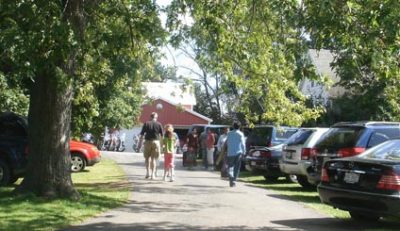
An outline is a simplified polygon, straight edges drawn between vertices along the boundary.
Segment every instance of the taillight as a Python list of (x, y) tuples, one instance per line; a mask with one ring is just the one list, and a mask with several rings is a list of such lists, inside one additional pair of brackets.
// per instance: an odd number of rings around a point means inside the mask
[(329, 177), (327, 171), (327, 169), (325, 168), (323, 168), (321, 174), (321, 181), (324, 182), (329, 182)]
[(317, 149), (315, 148), (302, 148), (301, 153), (301, 159), (304, 160), (308, 160), (315, 156), (316, 156), (317, 153)]
[(350, 148), (343, 148), (339, 149), (338, 154), (339, 157), (348, 157), (357, 155), (365, 151), (365, 148), (361, 147), (354, 147)]
[(263, 157), (269, 157), (267, 158), (271, 157), (271, 152), (269, 151), (260, 151), (260, 156)]
[(389, 172), (388, 174), (381, 176), (381, 178), (378, 183), (376, 187), (379, 189), (394, 190), (400, 191), (400, 176), (396, 174), (393, 172)]
[(271, 157), (271, 152), (269, 151), (257, 150), (253, 152), (250, 155), (254, 157), (267, 157), (267, 158)]

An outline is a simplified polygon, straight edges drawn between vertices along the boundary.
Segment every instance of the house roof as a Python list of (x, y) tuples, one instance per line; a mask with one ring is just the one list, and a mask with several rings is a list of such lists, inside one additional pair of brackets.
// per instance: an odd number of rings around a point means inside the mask
[(192, 86), (180, 83), (166, 82), (142, 82), (143, 89), (146, 91), (146, 96), (154, 100), (155, 99), (161, 98), (169, 102), (174, 102), (174, 105), (192, 105), (190, 106), (196, 105), (196, 98), (195, 98)]
[[(195, 116), (210, 122), (214, 121), (212, 119), (205, 116), (192, 110), (187, 110), (189, 109), (182, 108), (185, 112), (189, 113)], [(166, 102), (176, 107), (180, 106), (179, 105), (161, 97), (160, 97), (156, 99), (154, 99), (154, 101), (161, 100)]]

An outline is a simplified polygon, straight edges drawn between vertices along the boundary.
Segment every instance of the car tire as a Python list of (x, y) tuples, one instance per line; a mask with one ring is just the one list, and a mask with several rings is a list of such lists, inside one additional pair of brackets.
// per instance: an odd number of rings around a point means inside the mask
[(308, 189), (312, 189), (316, 187), (316, 186), (308, 182), (308, 180), (306, 176), (297, 175), (297, 181), (303, 188)]
[(0, 159), (0, 186), (4, 186), (9, 184), (11, 175), (10, 169), (7, 163), (4, 161)]
[(20, 177), (12, 176), (11, 176), (8, 183), (10, 185), (16, 182), (19, 178)]
[(71, 171), (74, 172), (79, 172), (84, 170), (86, 166), (86, 160), (81, 154), (77, 153), (71, 153)]
[(370, 222), (375, 222), (379, 220), (380, 218), (380, 216), (376, 215), (368, 214), (360, 212), (350, 211), (349, 212), (349, 213), (352, 219), (357, 221)]
[(286, 177), (286, 181), (290, 183), (297, 183), (298, 182), (297, 177), (296, 175), (289, 174), (284, 177)]
[(265, 180), (268, 181), (273, 182), (277, 182), (279, 177), (275, 176), (264, 175)]

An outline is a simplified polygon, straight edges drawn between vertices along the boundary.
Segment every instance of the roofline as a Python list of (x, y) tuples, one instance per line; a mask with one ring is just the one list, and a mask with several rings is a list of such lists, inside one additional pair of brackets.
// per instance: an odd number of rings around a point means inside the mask
[[(182, 108), (186, 111), (184, 112), (187, 112), (193, 115), (203, 119), (209, 122), (210, 124), (213, 120), (212, 119), (200, 114), (201, 113), (198, 113), (192, 110), (189, 110), (185, 108)], [(170, 101), (161, 97), (157, 97), (157, 98), (152, 99), (153, 101), (158, 100), (162, 100), (174, 106), (177, 106), (177, 104), (173, 103)]]
[(336, 123), (331, 127), (348, 126), (400, 126), (400, 122), (396, 122), (378, 121), (355, 121), (353, 122), (340, 122)]

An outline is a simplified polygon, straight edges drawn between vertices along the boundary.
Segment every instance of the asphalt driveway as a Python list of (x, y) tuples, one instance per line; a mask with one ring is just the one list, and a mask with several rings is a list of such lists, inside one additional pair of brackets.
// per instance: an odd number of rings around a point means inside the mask
[[(200, 167), (194, 170), (187, 170), (181, 167), (181, 158), (176, 158), (176, 178), (174, 182), (165, 182), (160, 178), (153, 180), (145, 179), (144, 159), (140, 153), (119, 153), (105, 152), (102, 157), (114, 159), (126, 171), (128, 179), (132, 184), (132, 191), (129, 202), (123, 207), (106, 212), (79, 225), (71, 227), (65, 230), (193, 230), (274, 230), (279, 231), (288, 230), (360, 230), (382, 228), (382, 224), (367, 225), (345, 220), (336, 219), (322, 214), (299, 203), (288, 200), (283, 197), (276, 197), (276, 193), (239, 182), (236, 187), (230, 189), (228, 181), (220, 179), (218, 172), (203, 171)], [(384, 224), (390, 228), (392, 224)], [(158, 174), (162, 174), (162, 168)]]

